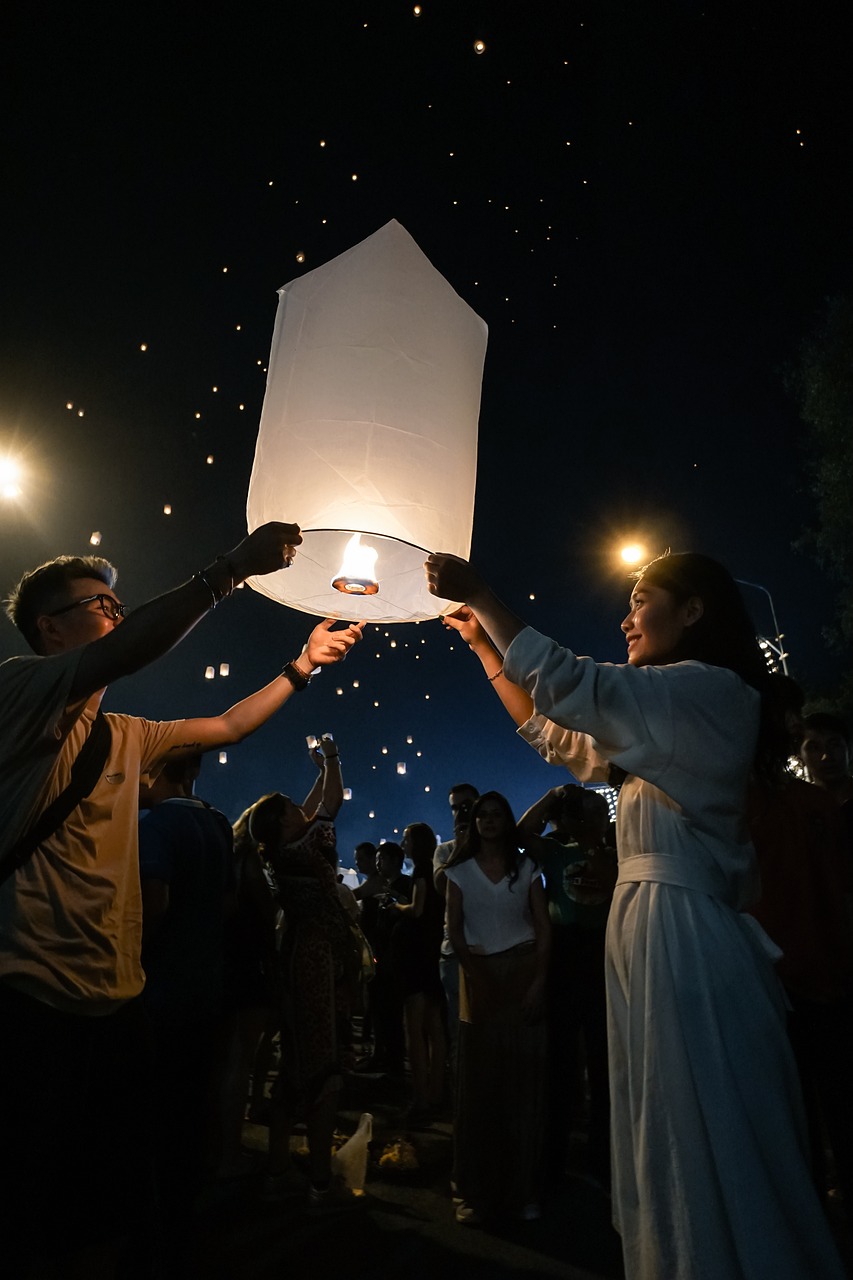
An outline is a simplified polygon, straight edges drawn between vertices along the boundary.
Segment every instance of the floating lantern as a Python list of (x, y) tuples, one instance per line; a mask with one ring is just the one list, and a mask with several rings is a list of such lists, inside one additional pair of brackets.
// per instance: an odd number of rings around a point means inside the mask
[(398, 775), (402, 776), (406, 774), (406, 762), (398, 762), (396, 767), (396, 771)]
[(220, 677), (228, 677), (230, 673), (230, 664), (225, 662), (220, 663), (219, 672)]
[(205, 679), (209, 680), (213, 680), (215, 677), (215, 669), (211, 664), (205, 668)]
[(220, 764), (226, 764), (228, 758), (227, 751), (219, 751), (218, 760)]
[[(392, 221), (359, 245), (281, 288), (247, 509), (249, 531), (270, 520), (299, 521), (304, 539), (292, 567), (249, 582), (254, 589), (286, 605), (320, 616), (383, 623), (426, 620), (447, 611), (450, 604), (428, 594), (422, 566), (428, 551), (443, 550), (467, 558), (470, 552), (477, 454), (477, 426), (487, 326), (453, 290), (398, 222)], [(366, 557), (353, 566), (343, 557), (354, 549)]]
[(102, 535), (100, 531), (95, 531), (90, 534), (89, 543), (93, 546), (100, 546), (102, 539)]

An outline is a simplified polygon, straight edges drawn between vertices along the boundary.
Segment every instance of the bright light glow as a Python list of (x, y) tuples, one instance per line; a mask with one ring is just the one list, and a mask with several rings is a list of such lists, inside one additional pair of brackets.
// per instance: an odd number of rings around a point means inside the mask
[(215, 668), (212, 666), (207, 666), (205, 669), (205, 679), (209, 680), (213, 680), (215, 677)]
[(375, 564), (378, 553), (373, 547), (361, 544), (361, 533), (356, 533), (348, 541), (345, 548), (342, 565), (332, 582), (333, 588), (346, 594), (372, 595), (377, 593), (379, 584), (375, 576)]
[(406, 774), (406, 762), (398, 762), (396, 768), (397, 774), (402, 776)]
[(90, 545), (95, 546), (99, 546), (102, 540), (102, 535), (100, 531), (95, 531), (91, 533), (89, 540)]
[(647, 558), (647, 554), (645, 548), (640, 544), (634, 543), (622, 547), (620, 551), (620, 556), (623, 562), (628, 565), (638, 565), (645, 562)]
[(10, 458), (0, 458), (0, 493), (4, 498), (11, 499), (20, 496), (22, 491), (19, 483), (22, 478), (22, 473), (19, 464)]
[(474, 50), (476, 54), (481, 54), (485, 51), (486, 47), (485, 43), (481, 40), (474, 41)]
[(227, 755), (227, 751), (219, 751), (218, 760), (220, 764), (226, 764), (228, 759)]
[(219, 669), (219, 673), (221, 677), (228, 677), (230, 673), (230, 667), (229, 663), (221, 663)]

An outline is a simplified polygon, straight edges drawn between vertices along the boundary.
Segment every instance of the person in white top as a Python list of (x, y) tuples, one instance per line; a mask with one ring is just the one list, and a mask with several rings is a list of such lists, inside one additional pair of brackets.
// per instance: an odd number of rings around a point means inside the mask
[(538, 1203), (542, 1174), (546, 1097), (546, 1058), (545, 989), (550, 941), (550, 924), (541, 874), (537, 865), (521, 851), (515, 821), (507, 800), (497, 792), (487, 792), (474, 801), (469, 828), (461, 834), (445, 870), (447, 885), (447, 916), (450, 939), (461, 968), (456, 1119), (453, 1180), (463, 1201), (455, 1211), (458, 1222), (475, 1225), (489, 1215), (507, 1211), (528, 1220), (539, 1216)]
[(757, 897), (756, 861), (746, 828), (747, 787), (753, 770), (774, 756), (774, 690), (737, 587), (725, 569), (706, 557), (689, 554), (662, 557), (641, 571), (622, 624), (628, 647), (628, 665), (601, 664), (577, 655), (532, 630), (501, 604), (470, 565), (449, 555), (432, 555), (426, 563), (429, 586), (438, 596), (466, 602), (461, 627), (481, 623), (493, 645), (475, 650), (526, 737), (548, 760), (566, 765), (581, 779), (601, 777), (611, 761), (630, 774), (621, 791), (617, 824), (619, 874), (607, 930), (608, 1032), (612, 1090), (613, 1214), (622, 1237), (626, 1280), (824, 1280), (845, 1275), (809, 1173), (802, 1099), (785, 1027), (786, 1011), (771, 957), (780, 953), (743, 911)]

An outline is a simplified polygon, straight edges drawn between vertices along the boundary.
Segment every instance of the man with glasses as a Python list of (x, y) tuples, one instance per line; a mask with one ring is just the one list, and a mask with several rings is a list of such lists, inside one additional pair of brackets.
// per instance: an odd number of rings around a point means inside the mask
[[(275, 680), (217, 717), (161, 722), (108, 713), (111, 742), (99, 779), (71, 813), (0, 886), (0, 1184), (4, 1192), (4, 1257), (10, 1274), (26, 1276), (35, 1252), (60, 1254), (69, 1275), (82, 1258), (91, 1279), (114, 1274), (118, 1245), (151, 1207), (145, 1182), (147, 1138), (145, 1032), (137, 999), (144, 982), (140, 959), (142, 921), (137, 836), (139, 778), (156, 774), (168, 758), (238, 742), (256, 729), (310, 680), (313, 668), (341, 660), (361, 635), (357, 624), (331, 633), (329, 620), (313, 630), (304, 649)], [(297, 525), (275, 523), (261, 527), (191, 580), (128, 615), (115, 592), (116, 570), (100, 557), (60, 557), (25, 575), (8, 598), (7, 611), (36, 655), (0, 663), (0, 870), (15, 860), (37, 817), (69, 784), (71, 769), (94, 723), (106, 685), (164, 655), (211, 609), (248, 577), (288, 568), (301, 537)]]

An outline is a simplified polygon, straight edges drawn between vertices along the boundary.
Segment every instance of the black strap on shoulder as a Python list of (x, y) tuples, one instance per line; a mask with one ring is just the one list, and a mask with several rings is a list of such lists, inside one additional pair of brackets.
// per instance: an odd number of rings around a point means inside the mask
[(7, 853), (0, 864), (0, 885), (27, 861), (42, 843), (57, 831), (83, 799), (92, 791), (101, 774), (108, 757), (111, 743), (111, 730), (103, 712), (99, 709), (87, 738), (73, 763), (68, 785), (41, 814), (27, 832)]

